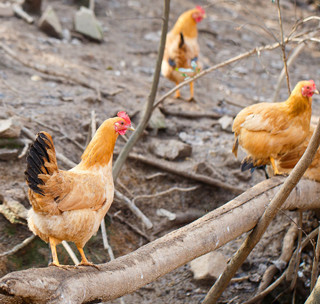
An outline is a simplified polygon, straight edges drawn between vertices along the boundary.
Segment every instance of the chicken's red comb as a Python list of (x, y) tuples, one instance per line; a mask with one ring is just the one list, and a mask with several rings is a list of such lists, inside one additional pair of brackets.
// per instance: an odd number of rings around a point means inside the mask
[(316, 87), (314, 80), (309, 80), (310, 84), (314, 87)]
[(197, 5), (196, 8), (198, 10), (203, 14), (205, 14), (205, 11), (202, 6)]
[(129, 117), (126, 112), (122, 111), (121, 111), (117, 113), (117, 116), (124, 119), (126, 123), (126, 124), (131, 125), (131, 121)]

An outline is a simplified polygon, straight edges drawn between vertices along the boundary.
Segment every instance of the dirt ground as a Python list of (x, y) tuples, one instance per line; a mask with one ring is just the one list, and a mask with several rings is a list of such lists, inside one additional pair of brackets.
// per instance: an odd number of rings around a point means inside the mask
[[(0, 27), (1, 41), (19, 56), (15, 60), (0, 49), (0, 119), (15, 115), (35, 134), (41, 130), (47, 130), (53, 135), (56, 149), (77, 163), (80, 158), (87, 137), (91, 114), (94, 109), (99, 123), (124, 109), (131, 116), (134, 124), (138, 123), (150, 90), (154, 70), (161, 27), (162, 1), (114, 0), (105, 1), (96, 0), (96, 14), (103, 27), (104, 40), (101, 44), (90, 41), (73, 32), (73, 15), (79, 7), (71, 0), (51, 0), (50, 5), (55, 9), (63, 27), (71, 32), (71, 40), (59, 40), (47, 36), (34, 25), (30, 25), (15, 17), (1, 19)], [(116, 257), (129, 253), (146, 243), (146, 239), (139, 235), (112, 215), (119, 211), (124, 220), (141, 229), (152, 239), (160, 236), (178, 227), (163, 230), (155, 235), (166, 222), (155, 213), (158, 208), (164, 208), (174, 213), (195, 210), (204, 214), (231, 200), (235, 195), (225, 190), (206, 185), (164, 172), (159, 175), (159, 170), (136, 161), (128, 160), (121, 173), (117, 189), (132, 198), (145, 194), (154, 194), (176, 186), (185, 188), (198, 185), (197, 189), (191, 192), (175, 191), (163, 196), (146, 199), (137, 199), (136, 204), (154, 223), (153, 231), (146, 231), (141, 222), (119, 201), (115, 201), (106, 219), (108, 236)], [(234, 117), (241, 108), (254, 103), (271, 100), (277, 80), (283, 66), (281, 50), (277, 49), (253, 56), (206, 75), (195, 83), (196, 104), (169, 98), (163, 104), (168, 111), (182, 111), (200, 113), (214, 113)], [(273, 36), (262, 28), (267, 28), (279, 39), (279, 30), (277, 6), (270, 1), (208, 1), (199, 0), (196, 4), (204, 6), (208, 17), (199, 24), (199, 41), (201, 49), (201, 59), (206, 68), (256, 47), (274, 43)], [(166, 128), (158, 130), (149, 128), (134, 150), (146, 156), (151, 154), (149, 147), (152, 140), (176, 139), (192, 145), (192, 153), (190, 157), (175, 162), (179, 168), (189, 171), (196, 171), (200, 164), (210, 165), (214, 170), (214, 177), (226, 183), (245, 190), (265, 179), (264, 173), (258, 170), (252, 174), (240, 172), (239, 167), (242, 154), (236, 160), (231, 153), (233, 138), (230, 126), (225, 130), (212, 118), (191, 119), (166, 114), (165, 118)], [(279, 215), (236, 276), (248, 276), (248, 280), (232, 284), (221, 298), (220, 303), (240, 303), (252, 296), (266, 267), (280, 255), (283, 236), (290, 224), (293, 213)], [(193, 280), (189, 265), (185, 265), (124, 298), (125, 303), (176, 303), (199, 303), (204, 297), (213, 282), (198, 283)], [(0, 274), (26, 268), (48, 266), (49, 247), (37, 237), (33, 242), (16, 253), (1, 260)], [(4, 194), (6, 190), (18, 189), (22, 203), (29, 208), (24, 177), (26, 162), (24, 158), (0, 162), (0, 194)], [(319, 87), (320, 79), (319, 59), (320, 51), (318, 44), (309, 44), (290, 68), (290, 79), (292, 87), (301, 79), (314, 79)], [(8, 250), (31, 235), (26, 225), (9, 223), (0, 213), (0, 253)], [(281, 1), (285, 33), (289, 32), (297, 19), (320, 13), (313, 5), (301, 0), (296, 6), (293, 1)], [(296, 293), (296, 303), (303, 303), (309, 292), (310, 264), (313, 252), (309, 249), (301, 255), (304, 263)], [(109, 260), (99, 233), (86, 244), (85, 250), (90, 260), (96, 263), (102, 263)], [(169, 28), (173, 25), (180, 13), (195, 6), (194, 0), (173, 0), (171, 4)], [(263, 303), (290, 303), (292, 294), (284, 284), (274, 291)], [(56, 72), (83, 79), (106, 93), (99, 102), (96, 91), (56, 76)], [(229, 259), (241, 243), (241, 238), (219, 249)], [(304, 228), (307, 232), (314, 227), (315, 216), (311, 212), (304, 214)], [(159, 97), (173, 87), (172, 83), (161, 77), (158, 92)], [(43, 74), (23, 64), (19, 60), (48, 69), (49, 74)], [(58, 252), (61, 263), (72, 263), (63, 248), (59, 247)], [(313, 106), (313, 115), (318, 116), (320, 112), (320, 98), (315, 96)], [(284, 82), (280, 94), (280, 101), (287, 98), (287, 90)], [(119, 139), (115, 150), (119, 152), (124, 143)], [(187, 87), (182, 89), (182, 96), (188, 98), (189, 92)], [(290, 55), (296, 45), (289, 45), (286, 50)], [(50, 2), (44, 1), (43, 8)]]

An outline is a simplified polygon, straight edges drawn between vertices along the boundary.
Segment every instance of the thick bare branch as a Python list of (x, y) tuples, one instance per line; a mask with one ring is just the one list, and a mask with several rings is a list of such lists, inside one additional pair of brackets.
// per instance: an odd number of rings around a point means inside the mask
[[(106, 264), (100, 265), (101, 271), (94, 268), (81, 268), (66, 270), (53, 267), (38, 269), (32, 269), (11, 273), (0, 279), (0, 292), (14, 295), (13, 299), (20, 296), (28, 299), (34, 303), (57, 303), (61, 304), (68, 303), (83, 303), (99, 299), (105, 302), (131, 292), (157, 279), (167, 273), (195, 258), (218, 248), (253, 228), (265, 210), (270, 200), (278, 191), (284, 181), (284, 177), (276, 177), (269, 180), (262, 182), (228, 203), (186, 226), (152, 242), (125, 256), (116, 259)], [(293, 209), (298, 208), (302, 209), (319, 208), (320, 183), (302, 179), (290, 195), (282, 209)]]

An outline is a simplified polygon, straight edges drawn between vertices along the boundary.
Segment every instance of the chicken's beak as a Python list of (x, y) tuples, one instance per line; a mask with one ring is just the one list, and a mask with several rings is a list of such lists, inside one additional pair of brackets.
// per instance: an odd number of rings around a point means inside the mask
[(127, 129), (127, 130), (134, 131), (135, 131), (135, 129), (131, 124)]
[(318, 94), (319, 96), (319, 91), (316, 89), (314, 92), (314, 94)]

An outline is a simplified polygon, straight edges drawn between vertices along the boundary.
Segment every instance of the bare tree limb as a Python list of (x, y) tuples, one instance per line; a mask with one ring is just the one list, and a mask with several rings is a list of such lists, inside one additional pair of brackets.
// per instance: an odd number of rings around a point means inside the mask
[[(58, 304), (73, 303), (84, 303), (96, 300), (107, 301), (120, 297), (137, 289), (157, 279), (167, 273), (202, 255), (218, 248), (253, 228), (267, 207), (271, 198), (279, 191), (285, 179), (281, 177), (274, 177), (255, 186), (233, 200), (190, 224), (168, 234), (148, 244), (125, 256), (116, 259), (100, 266), (100, 271), (94, 268), (86, 268), (80, 267), (68, 270), (53, 267), (38, 269), (29, 269), (8, 274), (0, 280), (0, 293), (12, 295), (14, 300), (18, 297), (23, 297), (35, 304), (42, 303)], [(301, 180), (282, 207), (284, 209), (306, 209), (319, 208), (320, 184), (309, 180)]]
[(177, 168), (176, 164), (167, 161), (151, 158), (153, 157), (146, 157), (142, 155), (134, 153), (130, 153), (129, 158), (140, 161), (144, 163), (177, 175), (183, 176), (183, 177), (207, 184), (216, 187), (224, 189), (236, 194), (240, 194), (240, 193), (244, 192), (244, 189), (224, 183), (217, 179), (212, 178), (208, 176), (199, 174), (192, 172), (188, 172)]
[(15, 246), (11, 249), (5, 252), (0, 253), (0, 257), (2, 257), (14, 254), (22, 248), (28, 245), (35, 237), (35, 235), (31, 235), (31, 236), (27, 238), (22, 242)]
[(157, 91), (160, 75), (162, 60), (166, 41), (166, 37), (168, 28), (168, 23), (170, 7), (170, 0), (164, 0), (164, 8), (163, 17), (162, 30), (157, 59), (155, 71), (153, 77), (153, 81), (151, 90), (146, 104), (144, 113), (138, 126), (136, 130), (132, 135), (121, 152), (113, 166), (113, 174), (114, 180), (116, 180), (125, 161), (128, 155), (132, 148), (138, 140), (145, 129), (150, 118), (152, 114), (153, 106), (155, 99)]
[(315, 131), (305, 152), (282, 186), (281, 189), (271, 201), (257, 225), (252, 231), (235, 254), (228, 264), (225, 270), (215, 283), (208, 293), (202, 304), (212, 304), (216, 302), (238, 269), (261, 238), (271, 221), (275, 216), (290, 194), (292, 190), (299, 181), (311, 163), (320, 143), (320, 118)]

